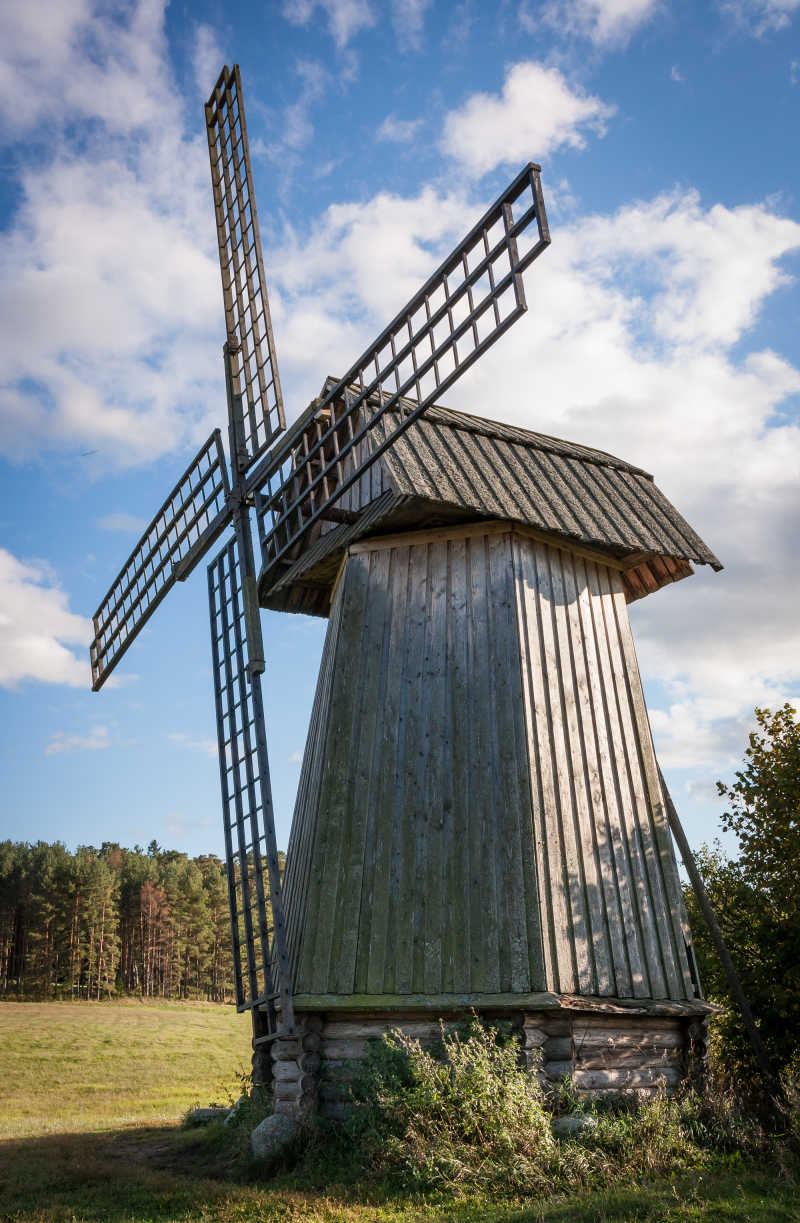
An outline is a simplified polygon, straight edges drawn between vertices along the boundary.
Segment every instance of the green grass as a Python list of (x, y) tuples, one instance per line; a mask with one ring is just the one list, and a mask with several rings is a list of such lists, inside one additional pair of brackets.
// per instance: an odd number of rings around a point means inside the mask
[(197, 1002), (176, 1003), (124, 1000), (115, 1002), (0, 1003), (0, 1138), (91, 1130), (178, 1119), (191, 1105), (215, 1098), (225, 1100), (225, 1089), (235, 1086), (237, 1073), (250, 1067), (250, 1017), (237, 1014), (233, 1007)]
[(689, 1177), (552, 1200), (505, 1200), (408, 1197), (388, 1182), (324, 1184), (299, 1174), (261, 1182), (232, 1175), (213, 1130), (181, 1130), (174, 1122), (186, 1107), (222, 1097), (224, 1085), (236, 1089), (236, 1073), (249, 1057), (249, 1022), (230, 1008), (195, 1004), (122, 1003), (3, 1004), (0, 1008), (0, 1180), (0, 1220), (4, 1223), (291, 1223), (619, 1223), (728, 1223), (800, 1223), (800, 1185), (783, 1171), (724, 1165)]

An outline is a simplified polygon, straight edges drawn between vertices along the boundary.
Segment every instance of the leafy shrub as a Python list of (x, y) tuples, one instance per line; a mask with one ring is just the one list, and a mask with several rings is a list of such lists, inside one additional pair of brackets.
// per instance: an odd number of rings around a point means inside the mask
[(403, 1170), (413, 1180), (426, 1185), (452, 1187), (468, 1183), (472, 1188), (499, 1186), (512, 1189), (527, 1187), (545, 1171), (556, 1146), (538, 1079), (519, 1066), (519, 1048), (475, 1021), (465, 1034), (443, 1032), (439, 1051), (424, 1049), (417, 1040), (396, 1031), (369, 1050), (365, 1069), (353, 1085), (355, 1107), (348, 1131), (370, 1149), (377, 1164)]
[[(424, 1049), (416, 1039), (395, 1032), (374, 1043), (352, 1087), (354, 1109), (342, 1139), (352, 1161), (357, 1155), (378, 1174), (395, 1173), (410, 1189), (536, 1194), (600, 1187), (703, 1167), (719, 1159), (731, 1164), (746, 1158), (791, 1157), (792, 1134), (800, 1138), (800, 1086), (795, 1088), (794, 1104), (785, 1115), (782, 1138), (767, 1132), (732, 1093), (712, 1090), (702, 1094), (691, 1088), (672, 1098), (662, 1093), (643, 1099), (632, 1094), (617, 1096), (613, 1101), (577, 1100), (569, 1088), (546, 1097), (536, 1076), (520, 1065), (518, 1044), (475, 1020), (464, 1032), (444, 1033), (438, 1048)], [(556, 1140), (551, 1129), (552, 1108), (559, 1112), (567, 1108), (591, 1116), (591, 1122), (576, 1136)]]

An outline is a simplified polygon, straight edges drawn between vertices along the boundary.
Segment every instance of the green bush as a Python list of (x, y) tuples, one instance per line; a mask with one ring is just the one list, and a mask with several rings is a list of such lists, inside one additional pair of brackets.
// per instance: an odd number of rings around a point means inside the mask
[[(396, 1031), (374, 1044), (352, 1086), (353, 1110), (341, 1139), (350, 1159), (371, 1167), (376, 1174), (394, 1173), (411, 1189), (532, 1195), (606, 1186), (704, 1167), (716, 1161), (731, 1164), (746, 1158), (776, 1158), (788, 1167), (800, 1133), (800, 1090), (786, 1112), (782, 1135), (769, 1134), (732, 1094), (711, 1090), (702, 1094), (688, 1088), (674, 1098), (661, 1093), (642, 1100), (632, 1094), (609, 1101), (577, 1100), (567, 1091), (546, 1097), (536, 1076), (520, 1064), (519, 1045), (475, 1020), (464, 1032), (444, 1033), (438, 1048), (424, 1049), (419, 1042)], [(553, 1113), (576, 1108), (592, 1119), (578, 1136), (556, 1139), (551, 1124)]]
[(354, 1085), (355, 1108), (348, 1130), (371, 1150), (376, 1163), (402, 1170), (413, 1180), (426, 1185), (488, 1187), (498, 1184), (514, 1189), (529, 1185), (549, 1163), (555, 1144), (537, 1077), (520, 1068), (518, 1047), (497, 1037), (495, 1031), (474, 1022), (466, 1035), (443, 1033), (440, 1050), (425, 1050), (416, 1039), (394, 1032), (369, 1051), (365, 1070)]

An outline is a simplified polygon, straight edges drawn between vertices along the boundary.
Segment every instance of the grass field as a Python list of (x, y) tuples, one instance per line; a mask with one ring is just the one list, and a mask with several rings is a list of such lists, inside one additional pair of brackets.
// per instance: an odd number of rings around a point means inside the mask
[(197, 1002), (178, 1003), (125, 1000), (117, 1002), (0, 1003), (0, 1138), (88, 1130), (176, 1120), (193, 1104), (225, 1096), (225, 1088), (236, 1089), (236, 1075), (250, 1065), (250, 1021), (246, 1015), (238, 1015), (233, 1007)]
[(249, 1058), (248, 1021), (227, 1008), (192, 1003), (0, 1004), (0, 1219), (5, 1223), (279, 1223), (413, 1223), (701, 1223), (799, 1223), (800, 1186), (775, 1170), (734, 1166), (685, 1178), (568, 1199), (516, 1202), (409, 1198), (381, 1185), (319, 1184), (298, 1175), (262, 1182), (227, 1176), (209, 1142), (209, 1131), (182, 1131), (175, 1122), (188, 1106), (223, 1097), (225, 1087), (237, 1091), (237, 1071)]

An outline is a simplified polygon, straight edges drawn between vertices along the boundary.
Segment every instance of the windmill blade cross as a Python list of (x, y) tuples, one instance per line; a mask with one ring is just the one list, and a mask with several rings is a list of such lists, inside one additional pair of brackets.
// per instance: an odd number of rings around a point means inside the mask
[(225, 65), (205, 109), (227, 335), (232, 348), (233, 393), (243, 396), (243, 448), (234, 460), (243, 470), (264, 453), (286, 425), (263, 263), (239, 67), (234, 65), (232, 72)]
[(201, 448), (155, 515), (118, 574), (93, 618), (94, 638), (90, 648), (93, 691), (98, 691), (175, 582), (185, 579), (231, 520), (230, 487), (220, 431), (216, 429)]
[(300, 542), (307, 531), (422, 412), (466, 371), (527, 309), (522, 273), (550, 243), (538, 166), (530, 162), (376, 340), (315, 408), (308, 412), (247, 477), (247, 491), (255, 493), (264, 565), (272, 566)]

